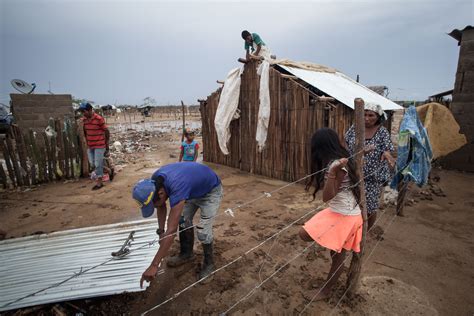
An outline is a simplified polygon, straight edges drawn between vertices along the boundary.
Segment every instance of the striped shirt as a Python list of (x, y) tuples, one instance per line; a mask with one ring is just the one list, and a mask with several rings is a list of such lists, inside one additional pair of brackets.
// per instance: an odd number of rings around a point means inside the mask
[(92, 117), (88, 118), (84, 117), (83, 119), (84, 125), (84, 129), (88, 147), (92, 149), (99, 148), (106, 148), (105, 130), (107, 129), (104, 118), (96, 113), (94, 113)]

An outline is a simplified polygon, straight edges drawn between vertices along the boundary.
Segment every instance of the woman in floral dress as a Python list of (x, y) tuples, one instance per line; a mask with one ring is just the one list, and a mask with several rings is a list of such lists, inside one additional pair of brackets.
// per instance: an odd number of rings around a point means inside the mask
[[(385, 114), (380, 105), (373, 103), (367, 103), (365, 106), (365, 148), (363, 174), (365, 185), (367, 211), (368, 213), (368, 230), (372, 227), (376, 220), (376, 213), (379, 207), (379, 202), (383, 186), (391, 177), (391, 170), (395, 165), (395, 160), (391, 154), (394, 150), (390, 137), (390, 133), (382, 124), (385, 118)], [(345, 138), (346, 144), (352, 156), (355, 152), (355, 129), (353, 125), (346, 133)]]

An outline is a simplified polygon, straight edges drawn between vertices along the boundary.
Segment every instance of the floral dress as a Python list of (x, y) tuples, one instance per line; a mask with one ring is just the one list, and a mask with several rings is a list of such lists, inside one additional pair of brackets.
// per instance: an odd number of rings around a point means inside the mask
[[(382, 154), (386, 151), (394, 152), (394, 147), (390, 138), (390, 134), (386, 128), (382, 126), (380, 126), (372, 138), (365, 140), (365, 146), (374, 145), (376, 149), (371, 152), (364, 155), (364, 164), (363, 168), (365, 187), (367, 211), (370, 214), (377, 211), (379, 207), (379, 203), (382, 187), (392, 176), (387, 160), (381, 160)], [(351, 155), (355, 154), (355, 129), (353, 125), (346, 133), (345, 140)]]

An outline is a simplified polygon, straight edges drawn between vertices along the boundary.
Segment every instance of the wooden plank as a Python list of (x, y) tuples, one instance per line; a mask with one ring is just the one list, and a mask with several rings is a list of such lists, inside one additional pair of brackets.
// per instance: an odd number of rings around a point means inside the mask
[(78, 135), (78, 143), (80, 156), (81, 168), (81, 172), (83, 177), (89, 177), (89, 172), (90, 168), (88, 158), (88, 153), (87, 155), (88, 148), (86, 138), (84, 132), (83, 126), (83, 122), (82, 121), (78, 121), (76, 130)]
[(30, 174), (28, 166), (28, 159), (26, 146), (23, 137), (22, 133), (19, 127), (18, 126), (14, 126), (15, 132), (15, 139), (18, 155), (20, 166), (22, 170), (23, 179), (23, 184), (26, 186), (30, 186), (31, 182), (30, 178)]
[[(34, 185), (38, 184), (37, 171), (37, 160), (33, 149), (33, 145), (31, 144), (31, 140), (29, 135), (29, 131), (25, 134), (24, 139), (26, 146), (28, 155), (30, 159), (30, 171), (31, 183)], [(29, 130), (32, 132), (32, 129)]]
[(16, 180), (15, 173), (13, 167), (13, 165), (10, 158), (10, 154), (8, 148), (6, 144), (6, 139), (0, 139), (0, 144), (1, 148), (0, 148), (3, 153), (4, 158), (6, 163), (8, 173), (8, 177), (9, 176), (13, 186), (15, 187), (16, 185)]
[[(59, 173), (61, 179), (65, 176), (65, 164), (64, 145), (62, 133), (62, 123), (60, 119), (56, 119), (55, 122), (55, 130), (57, 134), (56, 138), (57, 148), (57, 165), (59, 168)], [(125, 116), (125, 111), (124, 114)]]
[(47, 177), (48, 181), (53, 181), (54, 179), (54, 171), (52, 167), (52, 163), (51, 150), (50, 141), (45, 131), (43, 131), (42, 134), (44, 142), (44, 147), (46, 163), (47, 171)]
[(16, 185), (19, 186), (23, 186), (23, 180), (21, 171), (15, 148), (13, 144), (13, 140), (9, 137), (8, 137), (4, 140), (6, 140), (6, 146), (8, 154), (12, 163), (13, 168), (15, 175), (16, 181)]
[(3, 164), (0, 163), (0, 181), (2, 184), (3, 189), (7, 189), (8, 185), (7, 184), (7, 176), (3, 167)]

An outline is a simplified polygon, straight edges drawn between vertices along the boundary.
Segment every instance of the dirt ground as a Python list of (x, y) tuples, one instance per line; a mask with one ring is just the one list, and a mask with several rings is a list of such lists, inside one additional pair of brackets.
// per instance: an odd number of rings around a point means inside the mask
[[(403, 217), (395, 217), (392, 204), (379, 212), (378, 233), (369, 237), (366, 256), (367, 260), (363, 265), (361, 286), (356, 296), (342, 301), (336, 306), (344, 291), (345, 273), (341, 279), (330, 302), (315, 302), (308, 306), (302, 314), (342, 315), (472, 315), (474, 311), (474, 237), (474, 192), (472, 186), (474, 174), (434, 169), (433, 174), (434, 186), (421, 189), (413, 188)], [(176, 161), (179, 154), (179, 135), (172, 129), (159, 137), (149, 136), (150, 150), (132, 153), (133, 159), (124, 159), (121, 170), (112, 183), (107, 183), (105, 188), (96, 192), (91, 191), (92, 183), (87, 179), (44, 185), (27, 192), (11, 191), (0, 193), (0, 228), (7, 232), (7, 238), (140, 219), (140, 213), (130, 196), (132, 187), (137, 180), (150, 176), (155, 169), (167, 163)], [(234, 218), (224, 215), (224, 210), (282, 186), (283, 182), (248, 174), (235, 169), (210, 164), (223, 180), (225, 195), (222, 207), (214, 227), (216, 266), (221, 267), (321, 204), (319, 200), (313, 202), (302, 185), (294, 185), (237, 211)], [(150, 315), (174, 315), (219, 314), (225, 311), (278, 269), (303, 251), (309, 245), (298, 238), (297, 233), (303, 219), (270, 241), (205, 281), (186, 291), (173, 300), (153, 311)], [(314, 245), (282, 269), (228, 313), (235, 315), (295, 315), (302, 311), (324, 282), (330, 263), (329, 252)], [(196, 242), (195, 249), (197, 254), (195, 262), (175, 269), (166, 269), (145, 292), (126, 294), (103, 298), (76, 301), (73, 303), (92, 315), (136, 315), (156, 305), (195, 282), (197, 268), (202, 258), (202, 248)], [(177, 253), (179, 244), (176, 240), (171, 253)]]

